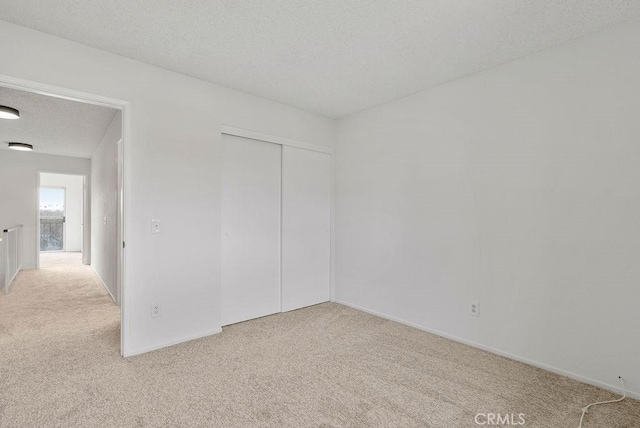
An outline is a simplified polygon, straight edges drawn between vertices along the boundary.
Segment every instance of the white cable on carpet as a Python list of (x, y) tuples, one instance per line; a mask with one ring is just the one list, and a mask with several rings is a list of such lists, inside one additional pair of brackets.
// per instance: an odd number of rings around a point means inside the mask
[(605, 404), (615, 403), (623, 401), (626, 397), (626, 393), (623, 379), (620, 375), (619, 377), (622, 387), (623, 394), (621, 398), (614, 400), (598, 402), (590, 404), (582, 408), (582, 415), (580, 421), (579, 428), (582, 428), (583, 420), (585, 415), (588, 411), (589, 408), (593, 406)]

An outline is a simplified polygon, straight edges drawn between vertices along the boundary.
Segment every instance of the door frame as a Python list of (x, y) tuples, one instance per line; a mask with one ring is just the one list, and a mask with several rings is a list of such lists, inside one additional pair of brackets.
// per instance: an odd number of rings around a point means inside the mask
[[(131, 192), (132, 163), (130, 154), (132, 150), (131, 113), (131, 105), (129, 101), (104, 96), (48, 84), (0, 74), (0, 86), (77, 102), (113, 108), (122, 112), (122, 159), (121, 163), (122, 169), (122, 188), (118, 190), (122, 193), (122, 201), (121, 212), (118, 212), (122, 225), (118, 241), (121, 248), (121, 256), (117, 261), (121, 268), (121, 333), (120, 354), (124, 357), (131, 355), (130, 342), (131, 329), (129, 324), (132, 292), (130, 284), (132, 260), (130, 248), (133, 243), (127, 239), (131, 234), (133, 222), (129, 210), (132, 201)], [(130, 251), (124, 250), (124, 242), (127, 242), (126, 249)], [(85, 189), (88, 187), (85, 178)], [(85, 204), (87, 199), (85, 194)], [(85, 219), (87, 214), (85, 209)]]
[[(83, 181), (81, 209), (82, 231), (81, 247), (82, 257), (82, 262), (85, 266), (90, 264), (90, 242), (91, 230), (90, 205), (90, 197), (88, 186), (89, 174), (83, 173), (75, 173), (46, 170), (37, 170), (36, 185), (38, 190), (41, 186), (41, 173), (74, 176), (78, 176), (82, 177)], [(39, 189), (38, 192), (38, 199), (36, 208), (37, 212), (36, 229), (38, 244), (36, 247), (36, 268), (40, 269), (40, 255), (39, 244), (40, 228)], [(65, 216), (66, 214), (66, 191), (65, 189)], [(42, 186), (45, 187), (56, 187), (54, 186)]]
[[(40, 252), (66, 252), (66, 226), (67, 204), (67, 194), (66, 187), (60, 186), (41, 186), (40, 181), (41, 173), (43, 172), (38, 171), (37, 187), (38, 191), (37, 218), (37, 249), (36, 264), (39, 269), (40, 265)], [(63, 245), (61, 250), (43, 251), (40, 248), (41, 231), (40, 214), (40, 199), (40, 188), (55, 189), (62, 189), (63, 191)], [(75, 174), (67, 174), (70, 175), (77, 175)]]

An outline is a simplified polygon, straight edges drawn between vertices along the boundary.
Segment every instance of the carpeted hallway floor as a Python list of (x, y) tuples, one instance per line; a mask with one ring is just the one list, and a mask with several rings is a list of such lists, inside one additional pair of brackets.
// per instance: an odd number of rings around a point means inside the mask
[[(88, 267), (78, 264), (43, 263), (46, 268), (21, 272), (9, 295), (0, 294), (0, 427), (39, 427), (62, 426), (85, 427), (247, 427), (251, 426), (332, 427), (473, 427), (476, 413), (525, 413), (526, 427), (577, 427), (581, 407), (590, 402), (615, 398), (614, 394), (593, 387), (333, 303), (272, 316), (227, 327), (221, 334), (127, 359), (119, 357), (119, 311)], [(629, 400), (619, 404), (596, 407), (586, 416), (585, 427), (640, 427), (640, 401)]]
[(40, 267), (44, 269), (53, 268), (76, 267), (81, 267), (82, 263), (82, 252), (42, 252), (40, 255)]

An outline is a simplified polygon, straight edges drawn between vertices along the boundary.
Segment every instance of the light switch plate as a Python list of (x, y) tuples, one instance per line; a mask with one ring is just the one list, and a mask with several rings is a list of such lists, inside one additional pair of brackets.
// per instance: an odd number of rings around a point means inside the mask
[(161, 223), (159, 219), (153, 219), (151, 220), (152, 224), (152, 234), (157, 234), (161, 233)]

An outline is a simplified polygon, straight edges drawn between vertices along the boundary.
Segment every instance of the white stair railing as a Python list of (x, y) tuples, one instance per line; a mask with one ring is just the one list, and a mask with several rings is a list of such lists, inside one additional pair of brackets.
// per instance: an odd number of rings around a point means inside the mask
[(22, 224), (8, 229), (4, 229), (2, 237), (0, 240), (0, 280), (4, 288), (5, 293), (8, 293), (11, 284), (22, 267), (22, 258), (21, 254), (22, 248)]

